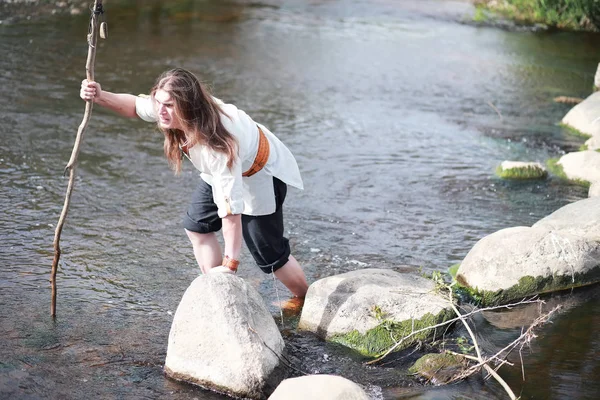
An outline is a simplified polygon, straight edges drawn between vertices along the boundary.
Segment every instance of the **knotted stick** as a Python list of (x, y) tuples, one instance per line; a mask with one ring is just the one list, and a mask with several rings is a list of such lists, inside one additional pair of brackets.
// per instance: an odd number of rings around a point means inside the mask
[[(51, 280), (50, 278), (52, 292), (51, 303), (51, 314), (52, 318), (56, 318), (56, 298), (57, 294), (56, 283), (56, 274), (61, 252), (59, 243), (62, 230), (69, 208), (71, 195), (74, 187), (75, 169), (82, 139), (92, 113), (93, 101), (87, 101), (83, 119), (79, 127), (70, 159), (65, 168), (64, 174), (69, 173), (69, 181), (62, 211), (55, 230), (54, 244), (54, 257), (51, 272)], [(88, 45), (88, 53), (86, 65), (86, 75), (88, 81), (94, 81), (94, 67), (96, 52), (96, 47), (99, 28), (99, 17), (103, 13), (102, 0), (95, 0), (91, 14), (89, 30), (87, 37)]]

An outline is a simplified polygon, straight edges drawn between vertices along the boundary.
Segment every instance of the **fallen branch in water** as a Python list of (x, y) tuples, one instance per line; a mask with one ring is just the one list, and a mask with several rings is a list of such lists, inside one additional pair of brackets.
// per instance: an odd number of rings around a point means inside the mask
[[(385, 353), (379, 357), (366, 363), (367, 364), (374, 364), (382, 360), (390, 354), (406, 340), (419, 333), (430, 330), (449, 325), (460, 320), (461, 318), (457, 317), (441, 323), (420, 329), (412, 332), (398, 341), (389, 349)], [(525, 299), (519, 302), (505, 305), (489, 307), (477, 309), (471, 312), (462, 315), (463, 318), (468, 317), (481, 312), (502, 309), (510, 309), (516, 306), (534, 303), (543, 303), (543, 301), (535, 298)]]
[[(530, 343), (536, 336), (533, 331), (540, 326), (548, 321), (553, 314), (561, 309), (561, 305), (555, 307), (551, 310), (535, 319), (526, 331), (513, 341), (490, 357), (480, 360), (478, 364), (471, 367), (455, 377), (454, 381), (463, 379), (471, 375), (476, 372), (482, 367), (493, 361), (497, 361), (501, 364), (509, 363), (505, 359), (515, 348), (520, 347), (520, 351), (524, 345)], [(476, 342), (475, 341), (474, 337), (471, 338)]]
[[(454, 303), (453, 296), (452, 292), (450, 287), (448, 287), (449, 291), (449, 300), (452, 308), (459, 318), (467, 330), (473, 342), (479, 364), (485, 368), (488, 373), (496, 379), (505, 390), (511, 399), (512, 400), (516, 400), (517, 398), (514, 393), (505, 381), (492, 369), (488, 365), (489, 359), (488, 361), (484, 361), (477, 341), (474, 334), (471, 329), (464, 317), (459, 311)], [(472, 374), (473, 373), (477, 370), (473, 370)]]
[[(52, 318), (56, 318), (56, 298), (57, 294), (56, 283), (56, 274), (61, 253), (60, 244), (59, 244), (63, 226), (69, 209), (71, 195), (73, 190), (75, 178), (75, 169), (82, 139), (92, 113), (93, 101), (87, 101), (83, 119), (79, 127), (70, 159), (65, 169), (64, 173), (69, 172), (69, 180), (66, 194), (61, 214), (55, 230), (55, 235), (53, 243), (54, 249), (54, 257), (51, 270), (51, 314)], [(102, 0), (95, 0), (90, 20), (89, 30), (87, 38), (88, 42), (88, 54), (86, 64), (86, 76), (89, 81), (94, 81), (94, 67), (99, 26), (98, 20), (100, 16), (104, 11), (102, 5)]]
[[(466, 318), (480, 312), (508, 308), (525, 304), (536, 303), (543, 304), (544, 302), (538, 299), (525, 299), (519, 302), (507, 305), (477, 309), (462, 315), (454, 303), (453, 294), (450, 286), (445, 286), (449, 293), (449, 301), (454, 312), (458, 316), (445, 322), (414, 331), (399, 340), (382, 356), (374, 360), (367, 362), (367, 364), (373, 364), (380, 361), (392, 352), (403, 342), (414, 335), (424, 331), (438, 328), (442, 326), (451, 324), (459, 320), (463, 323), (471, 338), (476, 353), (476, 357), (470, 355), (449, 351), (445, 351), (478, 363), (464, 370), (457, 374), (446, 383), (454, 382), (462, 380), (483, 369), (501, 385), (509, 396), (511, 400), (516, 400), (517, 397), (509, 386), (500, 376), (496, 371), (504, 364), (513, 365), (505, 359), (515, 348), (520, 347), (520, 351), (525, 344), (530, 343), (536, 336), (533, 331), (541, 325), (547, 322), (553, 314), (559, 310), (561, 306), (556, 307), (535, 319), (526, 331), (522, 332), (520, 336), (516, 339), (490, 357), (484, 357), (474, 334), (469, 324), (467, 323)], [(490, 367), (491, 362), (497, 363), (495, 368)], [(521, 355), (521, 365), (524, 377), (523, 363)]]
[(503, 120), (503, 117), (499, 110), (494, 105), (494, 104), (489, 101), (486, 103), (496, 112), (500, 119), (501, 120)]
[(571, 104), (577, 104), (581, 103), (584, 99), (576, 97), (560, 96), (553, 98), (554, 101), (558, 103)]

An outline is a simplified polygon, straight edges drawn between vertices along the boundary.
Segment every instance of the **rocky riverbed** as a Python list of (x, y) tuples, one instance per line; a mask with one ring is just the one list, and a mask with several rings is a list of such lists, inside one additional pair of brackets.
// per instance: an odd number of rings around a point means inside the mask
[(86, 12), (92, 3), (83, 1), (57, 1), (25, 0), (0, 0), (0, 23), (7, 23), (35, 18), (45, 17), (57, 14), (65, 14), (78, 15)]

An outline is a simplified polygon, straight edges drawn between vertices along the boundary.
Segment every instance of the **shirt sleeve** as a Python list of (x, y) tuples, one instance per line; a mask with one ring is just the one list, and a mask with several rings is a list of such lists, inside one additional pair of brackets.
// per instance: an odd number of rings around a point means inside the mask
[(143, 120), (147, 122), (156, 122), (157, 120), (156, 111), (152, 100), (149, 96), (145, 95), (138, 95), (135, 100), (136, 112), (139, 117)]
[(211, 151), (210, 154), (211, 159), (209, 163), (209, 167), (212, 180), (213, 198), (218, 208), (218, 214), (221, 219), (229, 215), (241, 214), (244, 210), (243, 187), (241, 165), (241, 161), (237, 155), (231, 168), (227, 166), (228, 157), (225, 153)]

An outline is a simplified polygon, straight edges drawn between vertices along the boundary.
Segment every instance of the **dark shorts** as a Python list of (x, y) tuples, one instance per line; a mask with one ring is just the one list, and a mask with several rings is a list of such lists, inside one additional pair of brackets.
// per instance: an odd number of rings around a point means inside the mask
[[(287, 193), (287, 185), (277, 178), (273, 178), (276, 207), (276, 211), (269, 215), (257, 216), (241, 215), (243, 238), (254, 259), (263, 272), (271, 273), (277, 270), (287, 263), (290, 255), (289, 240), (283, 236), (284, 232), (282, 206)], [(208, 233), (220, 231), (223, 222), (217, 213), (218, 209), (213, 199), (211, 186), (202, 180), (192, 195), (191, 202), (183, 219), (183, 227), (190, 231), (200, 233)]]

